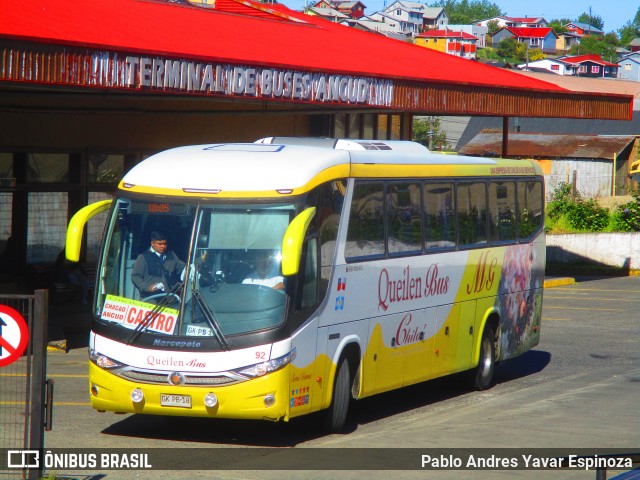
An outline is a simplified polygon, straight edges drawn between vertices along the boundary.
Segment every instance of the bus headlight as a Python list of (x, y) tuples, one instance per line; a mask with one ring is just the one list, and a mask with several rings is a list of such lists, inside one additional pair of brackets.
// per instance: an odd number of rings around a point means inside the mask
[(217, 405), (218, 401), (217, 397), (214, 393), (210, 392), (205, 395), (204, 400), (205, 406), (211, 408), (215, 407)]
[(91, 361), (95, 363), (99, 367), (105, 369), (112, 369), (124, 366), (122, 364), (102, 354), (101, 354), (94, 350), (89, 350), (89, 357)]
[(237, 370), (234, 372), (242, 375), (252, 377), (259, 377), (280, 369), (290, 363), (295, 356), (295, 349), (284, 356)]
[(136, 388), (132, 390), (130, 395), (131, 399), (134, 403), (139, 403), (143, 401), (144, 399), (144, 394), (140, 388)]

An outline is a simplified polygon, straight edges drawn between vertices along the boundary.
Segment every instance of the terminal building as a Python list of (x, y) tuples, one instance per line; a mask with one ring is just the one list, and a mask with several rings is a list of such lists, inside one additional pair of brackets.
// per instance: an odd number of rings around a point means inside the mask
[[(492, 117), (581, 118), (630, 120), (632, 96), (568, 91), (550, 83), (299, 13), (277, 4), (263, 4), (245, 0), (216, 0), (205, 7), (159, 0), (111, 0), (102, 3), (77, 0), (33, 0), (27, 3), (10, 0), (0, 5), (0, 246), (3, 275), (24, 270), (27, 265), (52, 264), (63, 247), (68, 218), (86, 203), (110, 197), (122, 175), (137, 162), (158, 151), (180, 145), (238, 141), (247, 143), (266, 136), (300, 136), (380, 139), (410, 139), (413, 115), (466, 115)], [(95, 258), (97, 239), (82, 254), (87, 263)], [(99, 239), (102, 226), (97, 221), (86, 234)], [(504, 129), (502, 155), (508, 156), (508, 137)]]

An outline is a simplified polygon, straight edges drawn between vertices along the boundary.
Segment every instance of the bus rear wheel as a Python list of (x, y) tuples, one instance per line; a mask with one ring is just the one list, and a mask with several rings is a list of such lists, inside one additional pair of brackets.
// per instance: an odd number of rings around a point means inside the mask
[(477, 390), (485, 390), (491, 387), (493, 383), (493, 378), (496, 361), (496, 356), (495, 335), (491, 327), (488, 324), (484, 329), (481, 341), (479, 362), (476, 368), (471, 371), (471, 379), (472, 387)]
[(341, 360), (337, 370), (334, 385), (332, 401), (329, 409), (324, 412), (324, 417), (322, 423), (323, 430), (328, 433), (337, 433), (341, 431), (345, 424), (351, 398), (351, 378), (349, 362), (346, 357)]

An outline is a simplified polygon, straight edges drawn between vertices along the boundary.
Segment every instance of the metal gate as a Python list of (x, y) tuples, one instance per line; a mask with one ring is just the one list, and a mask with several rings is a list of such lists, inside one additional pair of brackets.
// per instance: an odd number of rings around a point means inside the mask
[(42, 477), (41, 462), (37, 461), (35, 456), (19, 451), (26, 450), (42, 450), (44, 446), (44, 431), (51, 428), (53, 380), (46, 381), (47, 326), (48, 320), (48, 290), (38, 290), (32, 295), (0, 295), (0, 305), (6, 305), (17, 311), (26, 320), (29, 331), (29, 339), (26, 351), (17, 361), (0, 368), (0, 452), (8, 457), (0, 460), (0, 465), (23, 465), (21, 467), (4, 470), (0, 467), (0, 479), (17, 478), (35, 480)]

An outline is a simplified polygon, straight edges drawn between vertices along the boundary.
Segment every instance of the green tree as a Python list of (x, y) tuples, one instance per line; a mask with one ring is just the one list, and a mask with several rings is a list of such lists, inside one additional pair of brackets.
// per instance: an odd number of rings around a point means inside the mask
[(509, 59), (513, 59), (517, 57), (517, 50), (518, 42), (513, 38), (507, 38), (500, 41), (497, 47), (496, 52), (498, 55), (506, 60)]
[(414, 117), (412, 137), (413, 141), (420, 143), (431, 150), (452, 150), (452, 146), (447, 141), (446, 136), (446, 132), (442, 130), (440, 118), (436, 117), (431, 116), (427, 117)]
[(487, 23), (488, 33), (489, 35), (493, 35), (496, 32), (501, 28), (498, 21), (496, 20), (492, 20)]
[(440, 0), (428, 6), (437, 7), (443, 7), (449, 19), (449, 23), (454, 24), (469, 24), (475, 21), (504, 15), (499, 6), (487, 0)]
[(631, 41), (635, 38), (640, 37), (640, 25), (634, 24), (634, 21), (628, 21), (622, 28), (618, 30), (621, 45), (628, 46)]
[(581, 38), (580, 43), (571, 47), (570, 52), (571, 55), (577, 55), (596, 54), (607, 60), (616, 58), (616, 54), (615, 47), (617, 46), (607, 42), (603, 36), (587, 35)]
[(571, 22), (571, 20), (567, 19), (554, 19), (549, 22), (549, 26), (554, 30), (557, 35), (560, 35), (564, 33), (568, 32), (568, 30), (565, 25)]
[(627, 22), (618, 32), (621, 44), (624, 46), (628, 46), (631, 41), (635, 38), (640, 37), (640, 7), (639, 7), (633, 19)]
[(585, 12), (578, 17), (577, 22), (584, 23), (595, 27), (601, 30), (605, 29), (604, 28), (604, 23), (601, 17), (597, 15), (592, 14)]

